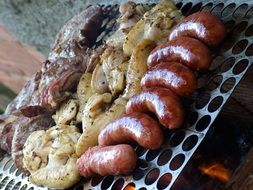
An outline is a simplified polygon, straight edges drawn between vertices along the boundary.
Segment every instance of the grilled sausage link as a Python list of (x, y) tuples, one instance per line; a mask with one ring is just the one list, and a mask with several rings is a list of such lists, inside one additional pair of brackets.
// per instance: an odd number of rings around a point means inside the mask
[(198, 40), (188, 37), (181, 37), (160, 45), (155, 48), (149, 55), (147, 63), (149, 68), (150, 68), (161, 62), (179, 62), (187, 66), (191, 69), (193, 70), (200, 71), (206, 70), (209, 68), (211, 61), (211, 53), (207, 46)]
[(159, 148), (162, 144), (164, 139), (162, 130), (157, 122), (147, 115), (147, 114), (136, 112), (126, 115), (107, 125), (100, 133), (98, 139), (100, 145), (111, 145), (130, 142), (135, 141), (141, 146), (145, 148), (151, 149), (155, 149)]
[(189, 16), (184, 19), (172, 29), (170, 34), (169, 36), (169, 40), (172, 40), (179, 37), (186, 36), (192, 37), (200, 40), (209, 46), (217, 46), (222, 42), (225, 37), (226, 31), (226, 29), (224, 25), (220, 19), (216, 16), (208, 12), (198, 12)]
[(135, 151), (134, 150), (130, 145), (122, 144), (120, 145), (108, 146), (102, 147), (104, 146), (98, 146), (90, 148), (77, 160), (77, 167), (80, 174), (86, 178), (92, 177), (98, 175), (104, 176), (109, 175), (115, 175), (128, 174), (133, 171), (136, 165), (137, 160), (137, 156)]
[(129, 114), (135, 112), (142, 112), (146, 113), (148, 112), (155, 113), (160, 123), (167, 128), (172, 129), (181, 127), (183, 123), (184, 118), (184, 114), (182, 105), (181, 101), (177, 95), (175, 93), (168, 89), (157, 87), (159, 88), (151, 88), (143, 90), (143, 91), (129, 99), (129, 100), (126, 106), (126, 113)]
[(154, 87), (162, 87), (171, 89), (173, 91), (180, 96), (188, 96), (192, 94), (195, 90), (197, 86), (197, 79), (194, 73), (189, 69), (185, 66), (179, 63), (175, 62), (163, 62), (150, 69), (143, 77), (141, 81), (141, 86), (145, 88)]

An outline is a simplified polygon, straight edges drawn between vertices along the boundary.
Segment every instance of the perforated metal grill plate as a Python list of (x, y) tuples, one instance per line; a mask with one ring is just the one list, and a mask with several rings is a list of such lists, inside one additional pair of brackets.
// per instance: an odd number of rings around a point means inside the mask
[[(98, 177), (77, 186), (75, 189), (105, 189), (123, 189), (130, 185), (139, 189), (170, 189), (176, 179), (205, 136), (208, 130), (225, 103), (252, 63), (253, 59), (253, 3), (249, 1), (238, 1), (237, 4), (232, 1), (206, 1), (202, 3), (199, 1), (175, 1), (178, 8), (182, 10), (183, 14), (187, 15), (200, 10), (210, 11), (219, 16), (225, 22), (228, 32), (228, 36), (220, 48), (214, 50), (214, 58), (209, 72), (199, 77), (199, 87), (195, 97), (195, 101), (185, 99), (185, 103), (188, 115), (183, 129), (172, 131), (168, 131), (166, 135), (166, 143), (161, 149), (153, 151), (144, 149), (142, 147), (136, 146), (135, 148), (139, 157), (138, 165), (132, 175), (126, 176), (116, 176)], [(0, 164), (0, 188), (7, 189), (32, 189), (30, 188), (40, 189), (28, 183), (26, 177), (22, 178), (22, 174), (18, 175), (16, 170), (12, 170), (12, 164), (6, 166), (6, 157)], [(105, 21), (102, 28), (104, 30), (97, 41), (97, 45), (101, 44), (103, 40), (113, 28), (117, 14), (117, 6), (112, 7), (107, 7), (112, 13)]]

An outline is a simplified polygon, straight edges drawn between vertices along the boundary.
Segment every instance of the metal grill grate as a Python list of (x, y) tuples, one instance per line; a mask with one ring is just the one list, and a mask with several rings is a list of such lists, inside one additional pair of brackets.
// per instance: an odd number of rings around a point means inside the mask
[[(77, 185), (75, 189), (114, 189), (123, 189), (129, 185), (143, 190), (148, 189), (170, 189), (176, 179), (205, 136), (212, 123), (215, 119), (225, 103), (252, 63), (253, 59), (253, 4), (249, 1), (241, 1), (236, 4), (234, 1), (205, 1), (205, 3), (198, 1), (194, 1), (190, 2), (186, 0), (179, 2), (175, 1), (178, 8), (182, 10), (184, 16), (200, 10), (210, 11), (219, 16), (224, 22), (228, 30), (228, 37), (219, 49), (214, 50), (214, 58), (209, 72), (199, 77), (199, 88), (196, 94), (196, 101), (185, 100), (186, 107), (189, 111), (184, 128), (166, 133), (166, 143), (160, 150), (147, 150), (135, 145), (136, 151), (139, 157), (138, 161), (138, 165), (132, 175), (128, 176), (115, 176), (99, 177), (93, 178), (84, 184)], [(15, 169), (11, 169), (14, 167), (10, 158), (4, 158), (0, 163), (0, 189), (42, 189), (29, 184), (26, 177)], [(97, 46), (100, 45), (110, 32), (115, 30), (115, 25), (118, 14), (118, 5), (104, 7), (108, 12), (109, 16), (105, 19), (101, 30), (101, 34), (97, 40)]]

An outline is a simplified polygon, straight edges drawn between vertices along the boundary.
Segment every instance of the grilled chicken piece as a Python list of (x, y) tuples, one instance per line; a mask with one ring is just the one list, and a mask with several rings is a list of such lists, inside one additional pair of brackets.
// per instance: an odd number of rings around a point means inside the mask
[(141, 41), (143, 39), (149, 39), (155, 41), (156, 43), (160, 43), (167, 40), (167, 37), (171, 28), (183, 18), (183, 17), (180, 11), (178, 11), (174, 4), (169, 0), (163, 0), (150, 10), (145, 13), (142, 19), (137, 22), (127, 35), (127, 37), (126, 37), (123, 45), (123, 49), (125, 54), (131, 56), (132, 53), (137, 42)]
[(57, 126), (53, 127), (46, 131), (44, 130), (37, 131), (31, 134), (28, 138), (25, 144), (23, 152), (24, 156), (23, 160), (24, 168), (30, 172), (31, 174), (29, 178), (31, 182), (37, 185), (42, 185), (46, 186), (50, 188), (62, 189), (69, 188), (80, 180), (76, 165), (77, 157), (75, 153), (75, 146), (80, 134), (75, 126), (62, 125), (61, 127)]
[(118, 48), (110, 47), (108, 46), (106, 50), (104, 52), (101, 57), (103, 71), (104, 71), (107, 82), (108, 80), (108, 85), (111, 92), (113, 96), (114, 96), (122, 92), (125, 86), (125, 75), (128, 64), (128, 57), (124, 55), (123, 50)]
[(121, 4), (119, 9), (120, 13), (120, 16), (118, 20), (117, 21), (119, 25), (119, 29), (111, 36), (106, 40), (106, 44), (113, 47), (122, 47), (123, 44), (125, 40), (125, 38), (128, 33), (136, 23), (140, 20), (144, 13), (150, 9), (150, 6), (142, 4), (136, 4), (136, 3), (132, 1), (127, 1), (129, 2), (123, 3)]
[(20, 109), (16, 111), (11, 115), (5, 115), (2, 123), (0, 123), (2, 129), (2, 133), (0, 135), (0, 145), (3, 150), (11, 154), (15, 164), (18, 168), (22, 169), (22, 162), (23, 156), (22, 152), (23, 146), (28, 136), (33, 132), (37, 130), (47, 129), (52, 126), (53, 122), (52, 117), (51, 119), (51, 114), (47, 112), (47, 110), (39, 106), (28, 106)]
[(107, 111), (103, 112), (96, 117), (93, 121), (87, 124), (86, 122), (87, 120), (83, 124), (83, 133), (79, 139), (76, 148), (76, 152), (79, 157), (89, 148), (94, 146), (98, 144), (98, 136), (100, 132), (106, 125), (115, 120), (124, 114), (127, 101), (127, 100), (121, 97), (119, 97), (114, 101), (112, 105)]

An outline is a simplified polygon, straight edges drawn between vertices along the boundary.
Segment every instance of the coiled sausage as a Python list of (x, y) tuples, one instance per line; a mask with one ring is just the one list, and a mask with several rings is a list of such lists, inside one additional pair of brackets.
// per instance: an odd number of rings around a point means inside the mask
[(130, 145), (122, 144), (120, 145), (107, 146), (103, 147), (104, 146), (98, 146), (90, 148), (77, 160), (77, 167), (80, 174), (86, 178), (87, 178), (99, 175), (103, 176), (110, 175), (115, 175), (128, 174), (133, 171), (136, 165), (137, 161), (137, 156), (135, 151)]
[(103, 146), (125, 143), (133, 141), (137, 142), (141, 146), (145, 148), (151, 149), (155, 149), (159, 148), (162, 144), (164, 139), (163, 132), (158, 123), (146, 114), (137, 112), (135, 112), (130, 114), (126, 115), (107, 125), (100, 133), (98, 139), (100, 145), (105, 145)]
[(161, 62), (179, 62), (187, 66), (191, 69), (193, 70), (200, 71), (207, 70), (209, 67), (211, 63), (211, 57), (212, 59), (211, 53), (207, 46), (200, 41), (193, 38), (187, 37), (181, 37), (160, 45), (155, 48), (149, 55), (147, 63), (149, 68), (150, 68), (156, 65)]
[(163, 62), (150, 69), (143, 77), (141, 81), (141, 86), (145, 88), (154, 87), (158, 86), (161, 87), (169, 88), (170, 89), (180, 96), (188, 96), (192, 94), (195, 90), (197, 86), (197, 79), (194, 73), (189, 69), (185, 66), (179, 63), (173, 62)]
[(167, 128), (172, 129), (181, 127), (182, 123), (183, 123), (184, 115), (182, 104), (180, 99), (175, 93), (168, 89), (167, 89), (159, 87), (157, 88), (150, 88), (142, 90), (143, 91), (131, 98), (130, 98), (126, 106), (126, 113), (129, 114), (135, 112), (142, 112), (146, 113), (148, 112), (155, 113), (160, 123)]
[(172, 40), (179, 37), (186, 36), (192, 37), (200, 40), (209, 46), (217, 46), (222, 42), (225, 37), (226, 32), (226, 28), (222, 22), (217, 16), (212, 14), (208, 12), (197, 12), (189, 16), (184, 19), (172, 29), (170, 34), (169, 36), (169, 40)]

